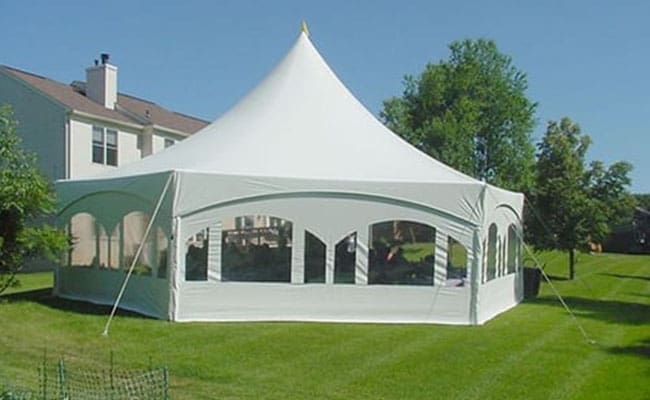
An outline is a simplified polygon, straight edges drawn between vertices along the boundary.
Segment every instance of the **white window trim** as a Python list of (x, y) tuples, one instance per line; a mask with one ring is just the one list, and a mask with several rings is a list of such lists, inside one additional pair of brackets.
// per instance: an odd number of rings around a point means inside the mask
[[(98, 164), (113, 167), (119, 166), (119, 131), (116, 129), (107, 128), (103, 126), (97, 125), (92, 125), (91, 148), (91, 160), (93, 164)], [(108, 164), (108, 148), (107, 135), (109, 132), (115, 132), (115, 164)], [(101, 130), (102, 139), (101, 143), (102, 153), (102, 162), (95, 161), (94, 156), (95, 144), (94, 135), (96, 130)]]

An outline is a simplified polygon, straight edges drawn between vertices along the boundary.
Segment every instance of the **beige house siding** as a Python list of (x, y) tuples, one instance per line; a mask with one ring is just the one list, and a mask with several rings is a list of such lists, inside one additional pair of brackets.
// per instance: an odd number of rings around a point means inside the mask
[(37, 155), (38, 164), (41, 169), (52, 180), (65, 178), (66, 174), (65, 145), (65, 138), (67, 111), (64, 106), (52, 100), (23, 82), (0, 69), (0, 104), (10, 104), (14, 110), (14, 115), (19, 124), (18, 132), (23, 142), (23, 147)]
[(117, 167), (113, 166), (100, 164), (92, 162), (92, 138), (93, 126), (99, 126), (118, 131), (118, 166), (125, 165), (141, 158), (141, 152), (138, 146), (138, 137), (142, 133), (136, 130), (127, 130), (126, 128), (108, 124), (98, 121), (71, 119), (70, 124), (71, 168), (71, 178), (78, 178), (102, 174)]

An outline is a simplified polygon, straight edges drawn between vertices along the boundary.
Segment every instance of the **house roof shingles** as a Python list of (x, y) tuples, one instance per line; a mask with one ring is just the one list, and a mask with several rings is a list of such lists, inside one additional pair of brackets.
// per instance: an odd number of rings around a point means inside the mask
[(117, 108), (113, 110), (104, 107), (88, 98), (73, 86), (52, 80), (48, 78), (6, 66), (0, 66), (0, 68), (23, 81), (72, 110), (131, 124), (144, 125), (150, 124), (189, 135), (198, 131), (208, 125), (207, 121), (168, 110), (154, 103), (118, 92)]

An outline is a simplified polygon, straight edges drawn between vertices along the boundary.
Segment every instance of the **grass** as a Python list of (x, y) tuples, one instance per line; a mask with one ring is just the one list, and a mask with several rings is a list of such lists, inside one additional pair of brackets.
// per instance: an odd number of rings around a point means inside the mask
[(522, 304), (480, 327), (461, 327), (430, 325), (403, 325), (280, 323), (202, 323), (178, 324), (122, 314), (115, 318), (109, 338), (100, 336), (109, 309), (53, 298), (43, 289), (51, 285), (50, 274), (22, 275), (23, 287), (0, 299), (0, 375), (16, 381), (33, 380), (45, 348), (52, 357), (62, 355), (78, 367), (105, 368), (112, 350), (118, 368), (129, 369), (164, 364), (170, 367), (173, 399), (242, 399), (255, 398), (278, 399), (347, 399), (351, 398), (402, 399), (641, 399), (650, 399), (650, 256), (605, 255), (580, 256), (576, 281), (566, 281), (566, 256), (556, 253), (545, 253), (542, 258), (547, 264), (546, 270), (595, 345), (585, 342), (575, 321), (570, 318), (544, 283), (539, 298)]

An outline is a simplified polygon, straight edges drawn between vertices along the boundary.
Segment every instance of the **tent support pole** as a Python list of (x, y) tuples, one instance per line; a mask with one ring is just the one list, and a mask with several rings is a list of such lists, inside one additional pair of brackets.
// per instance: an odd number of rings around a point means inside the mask
[(530, 248), (523, 242), (523, 238), (520, 238), (527, 253), (532, 258), (535, 263), (535, 268), (540, 271), (541, 274), (545, 281), (548, 283), (554, 294), (571, 318), (576, 324), (584, 339), (588, 344), (596, 344), (596, 341), (590, 338), (582, 325), (568, 305), (558, 291), (544, 270), (541, 266), (541, 264)]
[(141, 242), (135, 254), (117, 297), (103, 331), (103, 336), (108, 336), (110, 325), (117, 309), (122, 298), (131, 275), (148, 237), (154, 222), (159, 212), (168, 189), (174, 175), (175, 174), (171, 173), (160, 195), (149, 223), (145, 231)]

